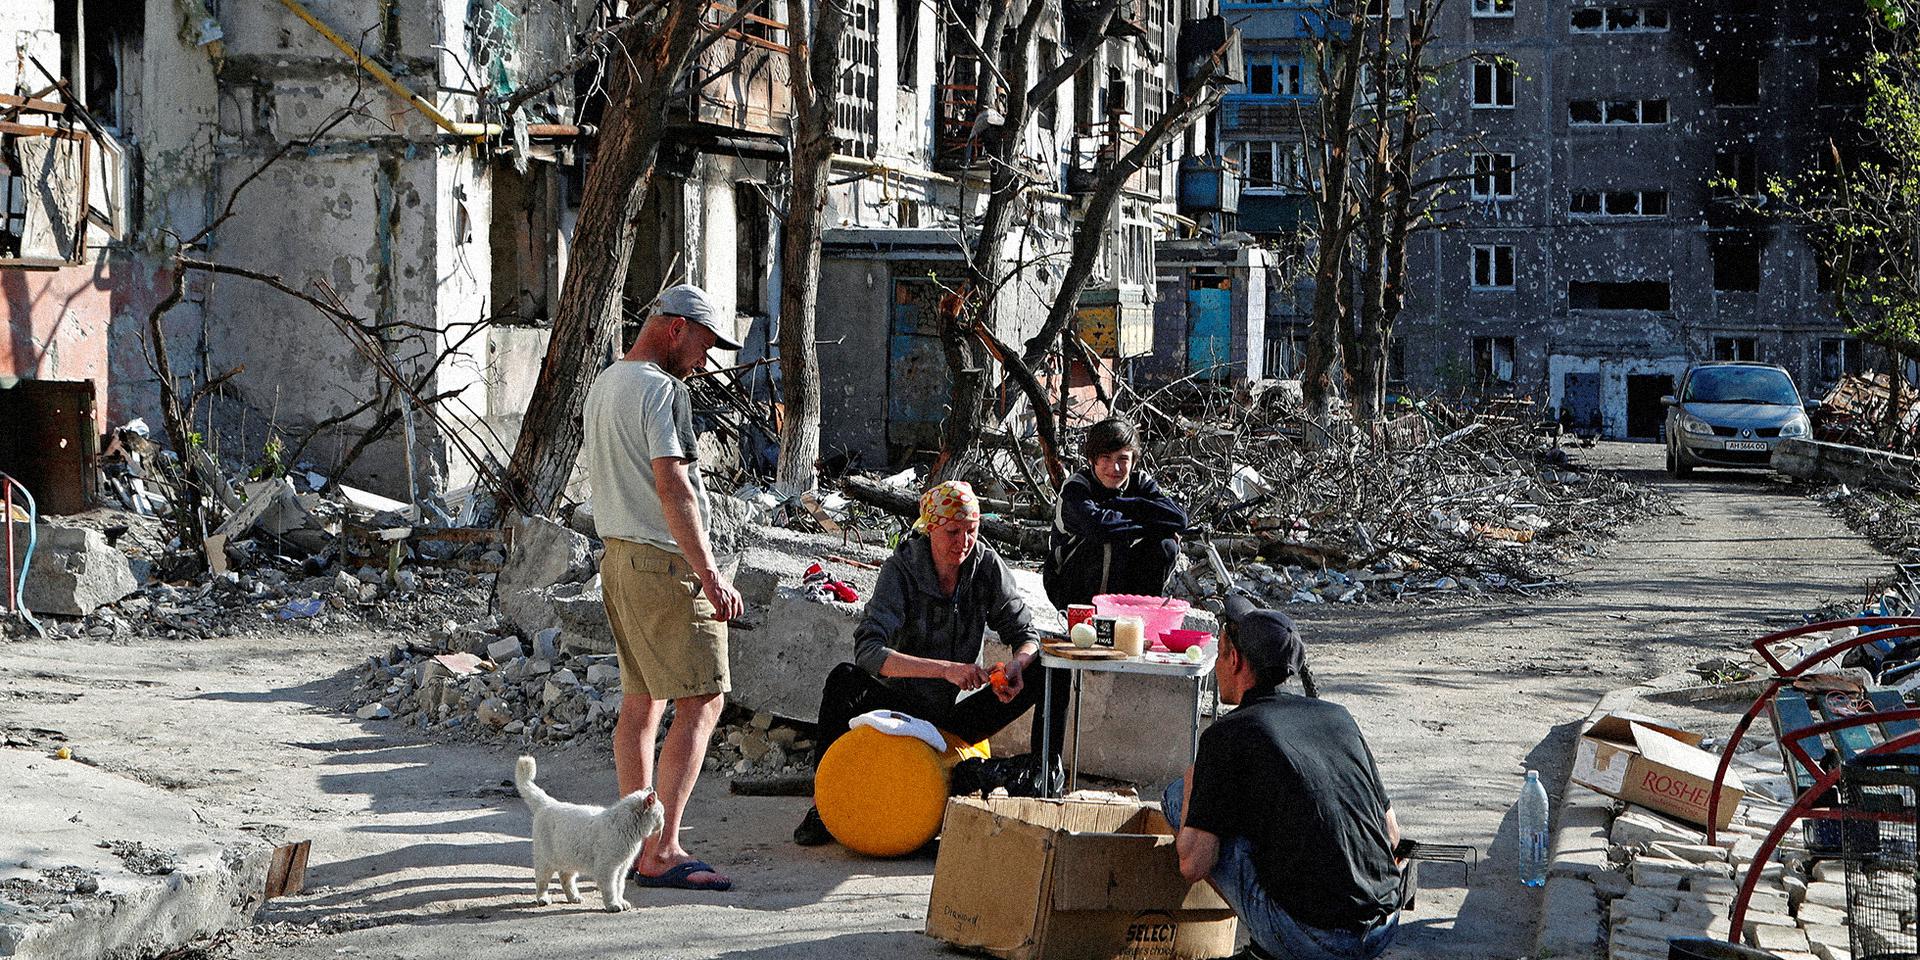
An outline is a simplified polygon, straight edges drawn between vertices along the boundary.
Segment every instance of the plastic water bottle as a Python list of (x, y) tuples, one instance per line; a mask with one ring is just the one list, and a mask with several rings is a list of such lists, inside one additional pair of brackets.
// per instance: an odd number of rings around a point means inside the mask
[(1549, 800), (1536, 771), (1529, 770), (1520, 796), (1515, 806), (1517, 831), (1520, 845), (1519, 869), (1521, 882), (1528, 887), (1543, 886), (1547, 873), (1549, 838)]

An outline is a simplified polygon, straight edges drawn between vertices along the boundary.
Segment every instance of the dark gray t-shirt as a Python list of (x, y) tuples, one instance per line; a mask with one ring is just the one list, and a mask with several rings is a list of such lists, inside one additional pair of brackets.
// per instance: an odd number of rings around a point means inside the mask
[(1330, 702), (1268, 690), (1254, 692), (1202, 735), (1184, 825), (1226, 838), (1249, 837), (1256, 874), (1270, 898), (1298, 922), (1323, 929), (1349, 929), (1375, 924), (1398, 908), (1401, 879), (1384, 825), (1389, 799), (1358, 726), (1344, 708)]
[[(591, 386), (583, 412), (584, 442), (595, 524), (598, 535), (653, 545), (675, 553), (683, 553), (666, 524), (652, 470), (653, 459), (672, 456), (692, 464), (697, 460), (696, 439), (692, 424), (690, 392), (684, 383), (650, 361), (621, 360), (604, 370)], [(697, 466), (687, 471), (703, 529), (710, 523), (711, 505)]]

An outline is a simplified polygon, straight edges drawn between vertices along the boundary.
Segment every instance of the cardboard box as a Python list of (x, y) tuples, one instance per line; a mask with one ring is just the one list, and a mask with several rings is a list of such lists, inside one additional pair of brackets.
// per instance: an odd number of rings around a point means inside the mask
[(1232, 955), (1237, 923), (1228, 905), (1206, 884), (1188, 884), (1179, 874), (1172, 829), (1156, 805), (1111, 802), (954, 798), (947, 805), (925, 932), (948, 943), (1011, 960), (1201, 960)]
[[(1616, 712), (1599, 719), (1579, 738), (1571, 780), (1600, 792), (1706, 827), (1708, 803), (1718, 763), (1717, 756), (1698, 748), (1700, 735), (1657, 723), (1654, 719)], [(1718, 807), (1715, 828), (1725, 828), (1745, 794), (1743, 782), (1729, 769)]]

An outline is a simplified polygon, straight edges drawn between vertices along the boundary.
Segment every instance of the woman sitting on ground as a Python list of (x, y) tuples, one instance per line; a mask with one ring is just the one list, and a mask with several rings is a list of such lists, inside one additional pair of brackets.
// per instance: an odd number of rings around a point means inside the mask
[[(979, 539), (980, 505), (969, 484), (950, 480), (923, 493), (916, 530), (884, 564), (855, 635), (855, 662), (839, 664), (827, 677), (819, 711), (814, 761), (816, 765), (855, 717), (874, 710), (893, 710), (924, 720), (969, 744), (985, 740), (1033, 709), (1032, 743), (1040, 743), (1042, 673), (1029, 669), (1040, 654), (1039, 634), (1006, 561)], [(990, 672), (982, 661), (985, 628), (990, 626), (1015, 654), (1005, 663), (1005, 685), (961, 699), (961, 694), (989, 684)], [(816, 809), (811, 809), (794, 833), (796, 844), (815, 845), (832, 840)], [(1047, 769), (1055, 784), (1060, 783), (1058, 733), (1052, 736)], [(1053, 697), (1052, 731), (1063, 731), (1068, 697)]]
[(1099, 594), (1162, 595), (1179, 553), (1179, 536), (1189, 523), (1185, 510), (1165, 494), (1149, 474), (1136, 469), (1139, 453), (1134, 427), (1121, 419), (1106, 419), (1090, 427), (1081, 450), (1088, 464), (1069, 477), (1059, 492), (1049, 551), (1042, 568), (1047, 597), (1061, 610), (1073, 604), (1089, 604)]

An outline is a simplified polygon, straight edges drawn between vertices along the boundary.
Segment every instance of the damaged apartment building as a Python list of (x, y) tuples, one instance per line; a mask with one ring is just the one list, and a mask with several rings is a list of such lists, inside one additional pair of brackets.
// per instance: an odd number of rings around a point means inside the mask
[[(1742, 0), (1700, 2), (1552, 0), (1463, 0), (1443, 5), (1430, 61), (1451, 64), (1429, 95), (1441, 129), (1464, 145), (1438, 162), (1460, 182), (1440, 230), (1421, 230), (1410, 239), (1406, 304), (1390, 364), (1395, 389), (1531, 395), (1575, 429), (1614, 437), (1657, 438), (1665, 415), (1661, 402), (1690, 363), (1716, 359), (1758, 360), (1784, 366), (1811, 397), (1849, 372), (1878, 363), (1878, 352), (1847, 336), (1833, 312), (1829, 283), (1816, 252), (1799, 229), (1748, 208), (1764, 177), (1809, 169), (1863, 99), (1850, 80), (1864, 40), (1863, 6)], [(1247, 177), (1239, 226), (1258, 235), (1283, 231), (1307, 205), (1296, 184), (1304, 162), (1298, 113), (1314, 105), (1314, 53), (1299, 31), (1301, 3), (1229, 3), (1228, 17), (1244, 17), (1249, 83), (1223, 112), (1222, 140)], [(1304, 316), (1273, 311), (1275, 343), (1304, 340)]]
[[(216, 454), (255, 463), (275, 439), (318, 472), (406, 500), (447, 498), (476, 479), (475, 453), (510, 451), (542, 360), (561, 285), (599, 106), (588, 79), (540, 92), (506, 128), (494, 103), (571, 57), (576, 39), (608, 13), (606, 0), (185, 0), (14, 0), (0, 5), (0, 284), (11, 331), (0, 360), (0, 401), (31, 409), (47, 428), (0, 451), (0, 470), (25, 474), (55, 446), (84, 462), (94, 433), (141, 418), (158, 434), (157, 381), (149, 362), (148, 316), (172, 292), (183, 258), (267, 275), (360, 318), (362, 333), (345, 330), (311, 304), (250, 278), (189, 268), (163, 324), (174, 368), (187, 384), (216, 380), (193, 423)], [(984, 73), (961, 34), (970, 5), (919, 0), (852, 0), (818, 312), (826, 406), (823, 451), (873, 465), (929, 445), (945, 412), (946, 371), (931, 309), (958, 274), (986, 199), (976, 124)], [(699, 57), (672, 116), (627, 289), (629, 322), (666, 283), (695, 281), (740, 318), (744, 362), (766, 357), (777, 340), (781, 222), (790, 109), (785, 2), (748, 14)], [(1093, 64), (1039, 109), (1023, 151), (1034, 172), (1004, 256), (1025, 266), (1004, 294), (1011, 341), (1037, 330), (1064, 267), (1067, 245), (1095, 175), (1163, 112), (1181, 81), (1174, 53), (1184, 26), (1217, 13), (1207, 1), (1129, 0), (1103, 36), (1088, 35), (1085, 0), (1049, 5), (1031, 56), (1043, 68), (1090, 42), (1101, 45)], [(1212, 141), (1205, 118), (1136, 177), (1107, 223), (1103, 261), (1081, 303), (1109, 360), (1150, 351), (1155, 242), (1196, 231), (1175, 203), (1179, 162)], [(380, 372), (384, 365), (408, 375), (417, 404)], [(714, 4), (705, 15), (718, 30), (734, 11)], [(383, 420), (387, 431), (370, 445), (361, 436)], [(778, 367), (753, 370), (766, 387)]]

